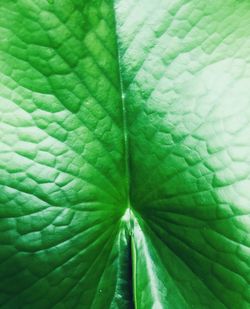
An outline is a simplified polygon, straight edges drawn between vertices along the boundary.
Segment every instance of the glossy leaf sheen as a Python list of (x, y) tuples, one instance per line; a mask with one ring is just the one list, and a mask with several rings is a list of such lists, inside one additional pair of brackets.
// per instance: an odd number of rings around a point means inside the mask
[(250, 189), (250, 124), (250, 26), (250, 5), (248, 1), (163, 0), (57, 0), (53, 1), (37, 0), (0, 1), (0, 69), (1, 73), (0, 134), (0, 308), (171, 308), (220, 308), (245, 309), (250, 308), (249, 276), (250, 272)]

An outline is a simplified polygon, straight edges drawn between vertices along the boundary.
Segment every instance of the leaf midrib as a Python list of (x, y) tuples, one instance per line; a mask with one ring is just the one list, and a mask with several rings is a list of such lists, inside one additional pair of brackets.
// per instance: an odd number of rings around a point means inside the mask
[(134, 243), (133, 230), (132, 232), (134, 222), (132, 221), (136, 220), (132, 211), (131, 198), (131, 184), (130, 161), (129, 136), (128, 132), (127, 111), (125, 102), (125, 98), (126, 94), (125, 94), (122, 75), (121, 64), (121, 57), (119, 45), (119, 40), (117, 23), (117, 19), (115, 7), (115, 2), (114, 5), (114, 16), (115, 32), (116, 42), (117, 60), (119, 80), (121, 104), (122, 108), (122, 117), (123, 125), (122, 123), (124, 148), (125, 156), (124, 160), (125, 168), (126, 204), (125, 211), (123, 217), (126, 217), (128, 213), (127, 223), (127, 227), (129, 234), (131, 269), (132, 286), (131, 289), (132, 293), (131, 298), (133, 301), (132, 308), (137, 309), (136, 284), (136, 258), (135, 256), (136, 252)]
[(127, 193), (126, 200), (126, 205), (125, 214), (127, 209), (131, 209), (130, 188), (131, 184), (130, 163), (130, 159), (129, 138), (128, 134), (127, 113), (125, 99), (126, 94), (124, 90), (124, 89), (121, 66), (121, 57), (119, 45), (119, 40), (116, 14), (115, 5), (114, 6), (114, 15), (116, 43), (117, 61), (118, 66), (119, 82), (119, 89), (122, 108), (122, 117), (123, 125), (122, 123), (123, 137), (125, 156), (124, 162), (125, 164), (125, 175), (126, 195)]

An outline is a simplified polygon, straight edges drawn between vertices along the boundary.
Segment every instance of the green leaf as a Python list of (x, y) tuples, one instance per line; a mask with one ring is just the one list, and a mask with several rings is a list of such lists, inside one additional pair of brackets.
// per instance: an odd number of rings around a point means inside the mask
[(250, 5), (248, 1), (163, 0), (53, 0), (22, 0), (8, 1), (0, 0), (0, 78), (1, 82), (0, 127), (0, 308), (130, 308), (145, 309), (219, 308), (250, 309), (250, 215), (250, 160), (250, 87)]

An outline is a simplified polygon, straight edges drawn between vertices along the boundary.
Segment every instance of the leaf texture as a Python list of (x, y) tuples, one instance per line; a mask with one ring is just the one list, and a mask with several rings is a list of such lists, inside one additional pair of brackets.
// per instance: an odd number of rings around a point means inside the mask
[(0, 70), (1, 74), (0, 169), (0, 307), (5, 308), (149, 308), (159, 309), (206, 308), (250, 309), (250, 241), (249, 192), (250, 80), (250, 5), (248, 1), (162, 0), (84, 0), (28, 0), (6, 1), (0, 0)]

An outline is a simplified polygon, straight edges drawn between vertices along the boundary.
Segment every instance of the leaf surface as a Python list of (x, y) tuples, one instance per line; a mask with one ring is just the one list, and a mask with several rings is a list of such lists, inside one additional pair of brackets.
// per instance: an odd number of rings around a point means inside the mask
[(250, 76), (250, 32), (249, 28), (250, 8), (248, 1), (181, 1), (116, 0), (8, 1), (0, 0), (0, 68), (1, 74), (0, 171), (0, 245), (0, 305), (4, 308), (181, 308), (250, 308), (249, 276), (250, 266), (249, 228), (250, 116), (249, 88)]

